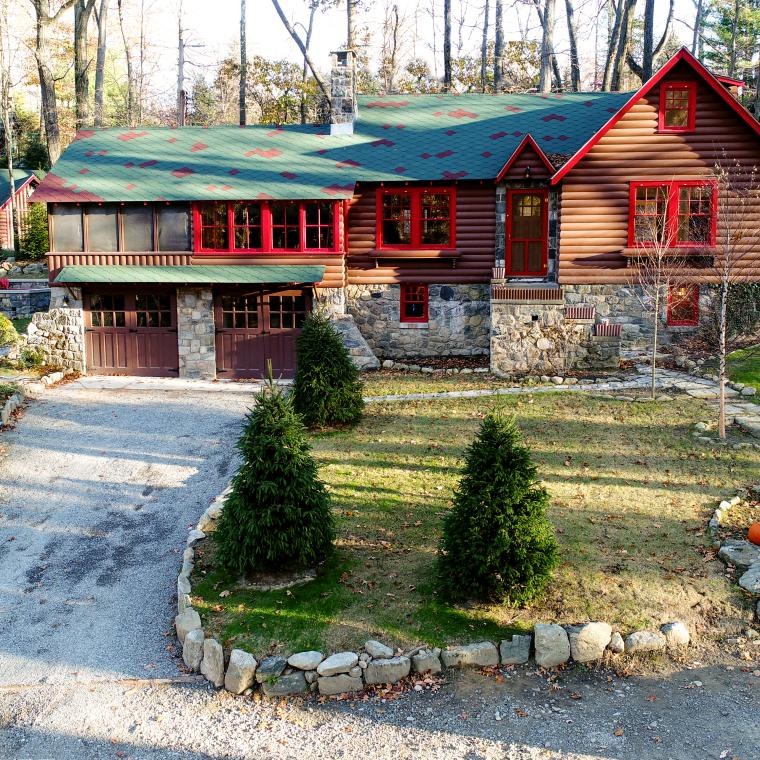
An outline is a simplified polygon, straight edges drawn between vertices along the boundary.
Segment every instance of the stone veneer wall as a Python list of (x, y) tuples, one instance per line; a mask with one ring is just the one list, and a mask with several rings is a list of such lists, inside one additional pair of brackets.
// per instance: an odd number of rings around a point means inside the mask
[(177, 312), (179, 371), (179, 377), (195, 379), (214, 379), (216, 375), (216, 357), (213, 294), (211, 288), (177, 288)]
[(37, 311), (48, 311), (50, 304), (50, 289), (46, 285), (40, 288), (32, 287), (25, 289), (10, 289), (0, 291), (0, 311), (11, 319), (30, 317)]
[(350, 314), (372, 350), (378, 357), (395, 359), (420, 357), (487, 355), (489, 350), (490, 318), (490, 285), (459, 285), (433, 284), (429, 287), (429, 322), (425, 323), (400, 323), (400, 285), (350, 285), (346, 287), (346, 312)]
[(86, 369), (84, 314), (80, 289), (73, 288), (69, 291), (61, 288), (52, 288), (50, 296), (50, 311), (33, 313), (32, 320), (27, 329), (27, 345), (41, 349), (46, 364), (68, 370), (84, 373)]

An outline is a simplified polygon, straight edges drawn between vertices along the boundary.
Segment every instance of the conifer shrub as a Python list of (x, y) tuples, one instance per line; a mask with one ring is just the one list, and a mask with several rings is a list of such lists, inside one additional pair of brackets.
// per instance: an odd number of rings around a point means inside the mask
[(31, 203), (25, 223), (25, 227), (22, 232), (20, 244), (20, 251), (22, 255), (31, 259), (41, 259), (49, 252), (48, 224), (48, 217), (45, 203)]
[(297, 341), (297, 370), (292, 390), (295, 408), (309, 428), (321, 428), (333, 426), (356, 424), (361, 418), (364, 404), (362, 395), (363, 389), (359, 374), (338, 332), (324, 315), (312, 313), (307, 317)]
[(329, 497), (324, 485), (318, 478), (317, 467), (311, 454), (303, 423), (293, 408), (291, 399), (271, 382), (258, 395), (256, 405), (249, 413), (237, 447), (242, 457), (242, 464), (232, 480), (232, 487), (215, 533), (219, 563), (228, 570), (243, 575), (263, 571), (287, 571), (312, 567), (326, 559), (332, 551), (335, 532)]
[(4, 346), (15, 343), (19, 338), (17, 330), (10, 319), (4, 314), (0, 313), (0, 346)]
[(552, 528), (545, 514), (549, 495), (538, 481), (536, 466), (532, 463), (529, 450), (522, 442), (513, 417), (505, 416), (499, 412), (491, 412), (483, 421), (477, 436), (468, 448), (462, 477), (456, 492), (453, 509), (445, 517), (438, 564), (440, 590), (449, 598), (497, 601), (519, 606), (531, 601), (544, 589), (558, 560), (557, 545)]

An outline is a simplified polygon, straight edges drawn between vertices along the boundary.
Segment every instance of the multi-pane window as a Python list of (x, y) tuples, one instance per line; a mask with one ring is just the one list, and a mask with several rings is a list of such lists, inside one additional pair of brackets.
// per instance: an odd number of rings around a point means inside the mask
[(695, 285), (680, 285), (669, 288), (668, 299), (667, 324), (671, 326), (697, 326), (699, 319), (699, 287)]
[(665, 82), (661, 87), (658, 127), (660, 132), (686, 132), (694, 130), (696, 119), (696, 86), (694, 82), (678, 83)]
[(181, 203), (131, 204), (102, 203), (78, 204), (54, 203), (48, 208), (51, 218), (51, 250), (55, 252), (113, 252), (188, 251), (190, 246), (189, 205)]
[(335, 201), (278, 201), (248, 202), (240, 201), (231, 203), (196, 204), (195, 212), (196, 252), (203, 253), (273, 252), (338, 251), (337, 209)]
[(629, 233), (629, 247), (657, 245), (684, 248), (716, 245), (717, 185), (710, 181), (675, 181), (671, 182), (631, 182)]
[(157, 293), (142, 294), (138, 293), (135, 297), (136, 323), (138, 327), (148, 327), (152, 328), (172, 326), (172, 308), (171, 297), (169, 294)]
[(121, 328), (126, 327), (126, 318), (125, 299), (124, 295), (114, 294), (105, 294), (101, 295), (93, 294), (90, 298), (89, 310), (92, 327), (114, 327)]
[(200, 248), (208, 250), (226, 250), (228, 246), (228, 208), (226, 203), (209, 203), (200, 205), (198, 216), (199, 220)]
[(221, 298), (222, 324), (224, 328), (233, 329), (259, 329), (259, 299), (257, 295), (228, 295)]
[(290, 329), (302, 327), (306, 317), (306, 298), (302, 295), (287, 295), (285, 296), (270, 296), (268, 301), (269, 309), (269, 323), (270, 329)]
[(378, 191), (377, 206), (377, 248), (382, 249), (450, 248), (455, 246), (455, 191), (451, 188), (417, 188), (396, 189), (382, 188)]
[(260, 203), (235, 203), (233, 208), (234, 218), (234, 248), (239, 249), (262, 249), (262, 209)]
[(401, 286), (400, 302), (400, 322), (424, 323), (428, 321), (428, 289), (427, 285), (408, 285), (406, 284)]

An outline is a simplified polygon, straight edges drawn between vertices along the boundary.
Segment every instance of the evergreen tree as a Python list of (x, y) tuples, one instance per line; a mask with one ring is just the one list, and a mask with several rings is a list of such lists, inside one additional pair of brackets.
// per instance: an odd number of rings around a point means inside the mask
[(538, 482), (536, 467), (532, 462), (528, 448), (522, 443), (514, 419), (493, 411), (483, 421), (477, 437), (467, 450), (465, 466), (452, 509), (445, 518), (438, 565), (440, 588), (450, 597), (502, 601), (515, 605), (525, 604), (542, 591), (557, 563), (557, 546), (551, 526), (545, 515), (549, 495)]
[(48, 217), (45, 203), (31, 203), (25, 222), (20, 243), (20, 251), (22, 255), (31, 259), (41, 259), (49, 252), (48, 225)]
[(245, 428), (236, 446), (242, 455), (242, 464), (233, 479), (231, 492), (227, 500), (215, 534), (220, 565), (241, 575), (264, 570), (286, 570), (312, 567), (331, 554), (334, 537), (334, 525), (328, 493), (318, 476), (316, 463), (311, 455), (303, 424), (293, 409), (291, 400), (271, 383), (258, 395), (256, 405), (248, 414)]
[(318, 314), (311, 314), (306, 319), (297, 342), (297, 369), (293, 387), (294, 408), (303, 418), (306, 425), (311, 428), (355, 424), (360, 420), (363, 408), (363, 387), (357, 370), (339, 334), (326, 317)]

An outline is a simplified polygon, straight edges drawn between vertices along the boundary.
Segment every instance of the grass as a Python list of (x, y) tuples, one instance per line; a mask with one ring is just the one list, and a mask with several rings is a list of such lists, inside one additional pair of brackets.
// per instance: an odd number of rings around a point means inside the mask
[(25, 334), (27, 328), (31, 321), (31, 317), (24, 317), (11, 320), (11, 321), (19, 335)]
[[(604, 619), (625, 631), (680, 618), (699, 632), (738, 619), (736, 590), (724, 579), (721, 566), (707, 546), (704, 526), (721, 496), (757, 479), (760, 457), (758, 449), (708, 448), (694, 442), (689, 427), (704, 416), (704, 406), (687, 397), (668, 403), (636, 404), (575, 394), (548, 393), (513, 397), (372, 403), (355, 430), (316, 436), (313, 444), (321, 475), (331, 490), (338, 528), (337, 551), (317, 580), (289, 592), (252, 592), (213, 567), (213, 541), (207, 541), (198, 560), (193, 585), (195, 605), (210, 630), (224, 642), (259, 654), (315, 648), (330, 651), (359, 646), (370, 637), (403, 646), (495, 639), (539, 621), (575, 622)], [(477, 430), (482, 415), (497, 403), (515, 413), (552, 497), (550, 517), (556, 528), (563, 561), (543, 600), (521, 610), (495, 604), (450, 605), (435, 595), (435, 559), (443, 514), (450, 508), (466, 447)], [(405, 380), (387, 389), (408, 389)]]
[(13, 383), (0, 382), (0, 405), (4, 404), (6, 400), (19, 390), (19, 386), (17, 384)]
[[(754, 386), (760, 394), (760, 345), (751, 347), (735, 351), (728, 355), (727, 360), (727, 371), (729, 376), (732, 381)], [(758, 400), (758, 396), (750, 397), (753, 400)]]

